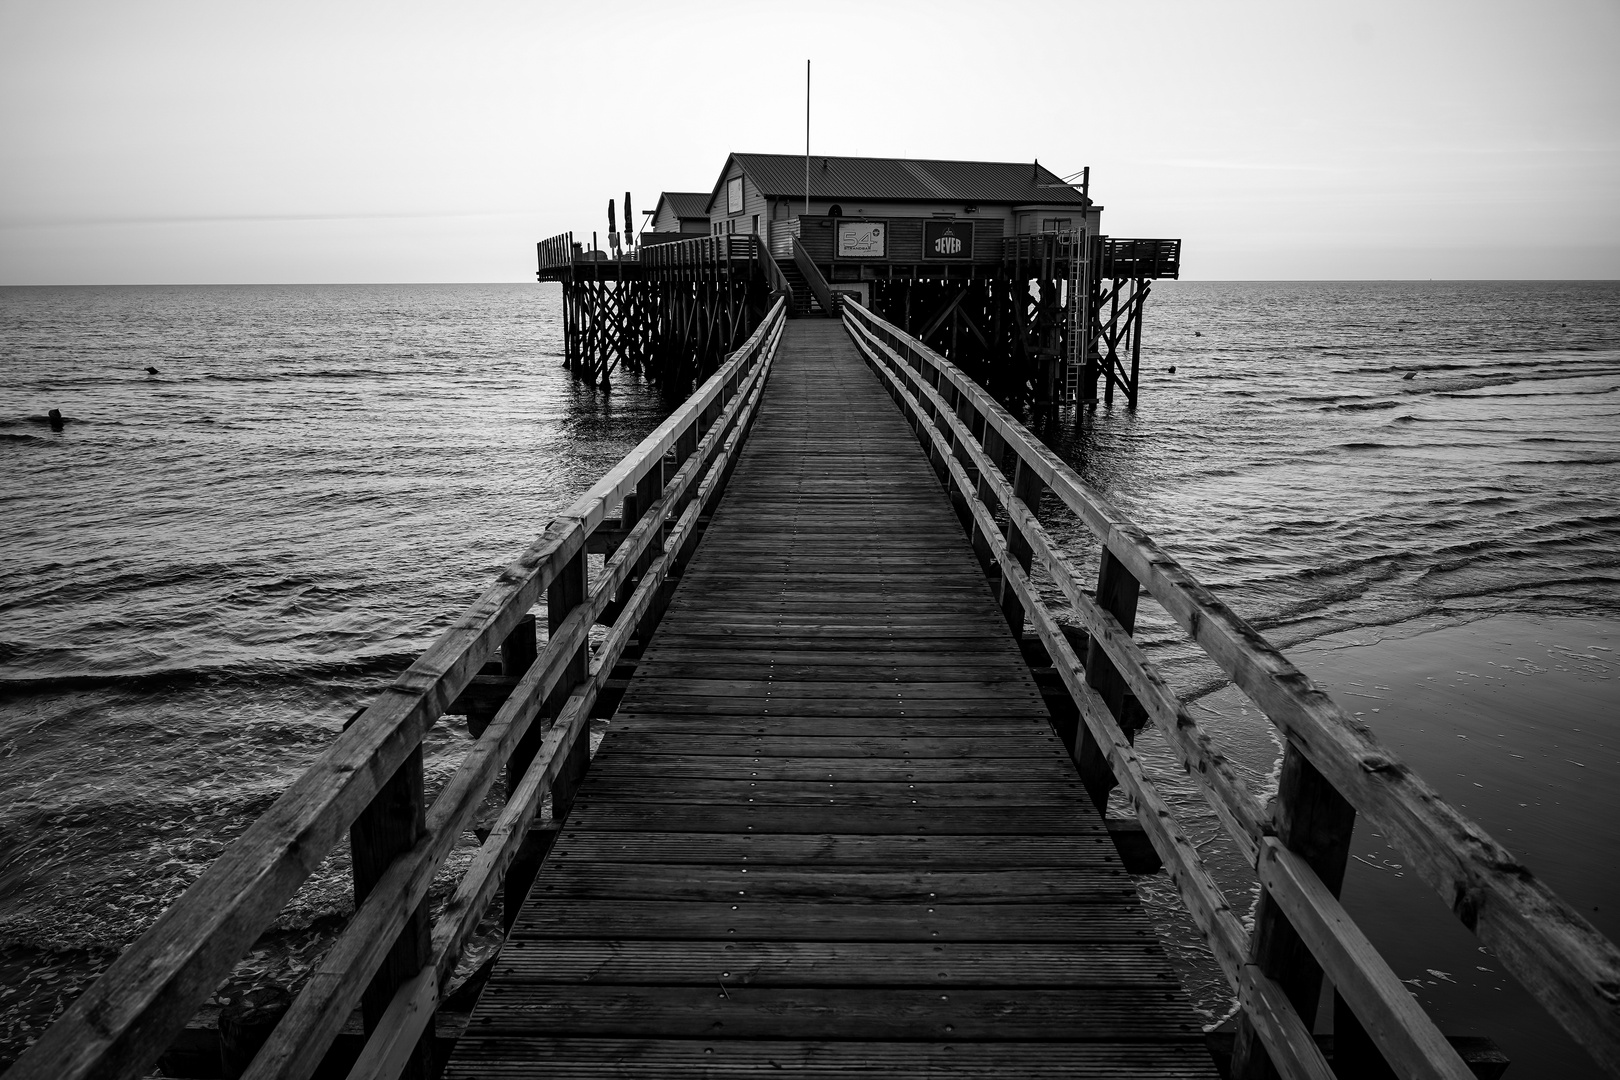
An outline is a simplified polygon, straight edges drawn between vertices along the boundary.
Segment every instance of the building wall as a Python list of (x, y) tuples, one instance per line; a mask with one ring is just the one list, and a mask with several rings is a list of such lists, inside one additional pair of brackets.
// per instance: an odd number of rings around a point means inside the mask
[[(1011, 231), (1011, 212), (1007, 205), (980, 204), (972, 214), (966, 212), (966, 204), (958, 202), (886, 202), (855, 200), (830, 200), (813, 198), (810, 202), (810, 217), (827, 216), (830, 209), (837, 205), (843, 218), (856, 219), (864, 218), (881, 219), (896, 217), (926, 218), (933, 216), (1002, 221), (1004, 231)], [(772, 200), (772, 216), (777, 219), (804, 215), (803, 198), (779, 198)]]
[[(995, 215), (975, 215), (955, 220), (971, 220), (973, 225), (973, 259), (941, 260), (926, 258), (923, 249), (923, 225), (932, 215), (917, 215), (914, 210), (910, 215), (867, 216), (866, 220), (883, 220), (888, 226), (885, 257), (880, 258), (839, 260), (841, 265), (856, 265), (862, 263), (889, 263), (902, 264), (955, 262), (960, 263), (999, 263), (1002, 257), (1003, 221)], [(835, 258), (836, 221), (850, 218), (836, 219), (823, 216), (800, 218), (800, 240), (813, 261), (819, 264), (832, 263)]]
[(692, 235), (706, 235), (709, 231), (707, 219), (697, 218), (678, 218), (669, 202), (661, 200), (655, 213), (650, 231), (657, 233), (686, 233)]
[[(710, 234), (757, 232), (762, 235), (766, 235), (770, 209), (767, 202), (750, 179), (744, 175), (740, 166), (733, 161), (711, 204), (709, 230)], [(733, 214), (727, 212), (727, 190), (731, 180), (741, 176), (743, 189), (743, 202), (741, 212)]]
[(671, 233), (680, 231), (681, 222), (668, 202), (661, 200), (656, 209), (652, 224), (651, 231), (659, 233)]
[(1094, 209), (1088, 213), (1083, 213), (1077, 205), (1021, 205), (1012, 208), (1014, 225), (1010, 232), (1019, 235), (1043, 232), (1073, 230), (1087, 224), (1089, 234), (1095, 235), (1100, 227), (1100, 210)]

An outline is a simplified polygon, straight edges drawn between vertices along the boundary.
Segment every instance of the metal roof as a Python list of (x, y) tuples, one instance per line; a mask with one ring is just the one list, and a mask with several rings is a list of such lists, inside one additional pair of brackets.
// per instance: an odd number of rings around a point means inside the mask
[[(1083, 196), (1039, 163), (982, 162), (815, 156), (810, 157), (810, 197), (840, 200), (1082, 204)], [(735, 160), (765, 197), (803, 197), (805, 192), (805, 160), (804, 156), (732, 153), (712, 195), (704, 197), (711, 202), (730, 167), (730, 160)]]
[(667, 200), (676, 217), (682, 219), (705, 218), (709, 217), (707, 208), (710, 198), (710, 192), (661, 192), (658, 205), (654, 209), (660, 209)]

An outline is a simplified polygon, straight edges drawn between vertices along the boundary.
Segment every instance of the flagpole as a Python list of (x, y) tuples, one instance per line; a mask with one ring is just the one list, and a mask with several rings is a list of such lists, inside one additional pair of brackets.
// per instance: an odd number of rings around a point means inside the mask
[(811, 78), (811, 61), (807, 58), (806, 67), (806, 139), (805, 162), (805, 197), (804, 212), (807, 217), (810, 212), (810, 110)]

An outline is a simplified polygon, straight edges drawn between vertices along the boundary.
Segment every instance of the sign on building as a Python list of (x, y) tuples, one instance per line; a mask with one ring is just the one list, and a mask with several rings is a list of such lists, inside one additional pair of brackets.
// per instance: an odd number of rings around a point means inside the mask
[(973, 254), (973, 229), (971, 221), (936, 220), (924, 222), (924, 258), (929, 260), (940, 259), (971, 259)]
[(886, 256), (886, 227), (884, 223), (840, 220), (837, 226), (837, 237), (836, 258), (881, 258)]
[(727, 214), (733, 214), (742, 213), (744, 204), (743, 195), (743, 181), (741, 177), (735, 177), (727, 181)]

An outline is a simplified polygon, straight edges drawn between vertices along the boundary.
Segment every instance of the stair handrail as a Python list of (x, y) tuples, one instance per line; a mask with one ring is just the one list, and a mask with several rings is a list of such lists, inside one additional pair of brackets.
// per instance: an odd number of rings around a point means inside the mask
[(773, 292), (778, 293), (787, 300), (789, 314), (797, 314), (796, 303), (791, 285), (772, 254), (764, 237), (760, 237), (755, 249)]
[(829, 285), (799, 239), (796, 235), (793, 239), (793, 254), (795, 263), (803, 275), (826, 316), (830, 318), (838, 316), (839, 307)]

